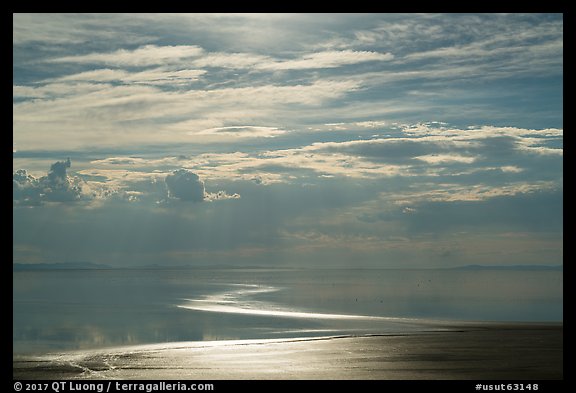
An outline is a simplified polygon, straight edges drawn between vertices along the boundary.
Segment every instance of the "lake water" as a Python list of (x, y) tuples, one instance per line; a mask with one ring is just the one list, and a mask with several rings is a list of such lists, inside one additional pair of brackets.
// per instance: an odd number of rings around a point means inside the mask
[(452, 321), (563, 321), (563, 271), (483, 270), (296, 269), (189, 269), (155, 270), (77, 270), (25, 271), (13, 273), (13, 353), (23, 353), (95, 348), (122, 345), (191, 341), (370, 334), (405, 333), (439, 328)]

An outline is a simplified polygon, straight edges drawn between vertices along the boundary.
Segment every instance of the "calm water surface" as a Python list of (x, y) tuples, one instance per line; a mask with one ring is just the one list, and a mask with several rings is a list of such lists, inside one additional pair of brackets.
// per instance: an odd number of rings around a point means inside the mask
[(562, 271), (435, 270), (339, 269), (328, 270), (298, 269), (183, 269), (179, 270), (74, 270), (13, 272), (13, 353), (40, 352), (162, 342), (318, 336), (357, 334), (405, 333), (435, 328), (434, 321), (562, 321), (563, 289)]

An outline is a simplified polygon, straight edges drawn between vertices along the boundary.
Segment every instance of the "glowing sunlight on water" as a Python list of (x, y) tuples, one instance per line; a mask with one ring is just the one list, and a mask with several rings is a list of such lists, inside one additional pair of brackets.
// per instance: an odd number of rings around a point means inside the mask
[(191, 310), (222, 313), (241, 314), (279, 317), (294, 318), (323, 319), (377, 320), (397, 321), (399, 322), (404, 321), (411, 322), (416, 320), (411, 318), (404, 318), (362, 315), (344, 314), (323, 313), (304, 311), (300, 311), (284, 308), (274, 303), (254, 300), (249, 297), (259, 294), (278, 291), (281, 289), (276, 287), (253, 285), (245, 285), (237, 284), (241, 289), (229, 291), (212, 295), (206, 296), (202, 299), (185, 299), (186, 303), (178, 305), (177, 307)]

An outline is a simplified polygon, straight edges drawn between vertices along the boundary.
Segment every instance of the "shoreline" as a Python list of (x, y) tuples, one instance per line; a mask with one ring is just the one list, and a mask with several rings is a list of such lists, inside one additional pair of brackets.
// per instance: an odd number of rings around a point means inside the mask
[(465, 322), (447, 324), (445, 329), (414, 332), (349, 336), (302, 337), (279, 339), (205, 341), (148, 344), (37, 355), (13, 355), (13, 379), (30, 380), (92, 379), (149, 380), (199, 379), (208, 380), (280, 380), (284, 379), (325, 380), (345, 379), (362, 380), (366, 379), (387, 380), (513, 380), (563, 379), (563, 322), (516, 323), (488, 322)]

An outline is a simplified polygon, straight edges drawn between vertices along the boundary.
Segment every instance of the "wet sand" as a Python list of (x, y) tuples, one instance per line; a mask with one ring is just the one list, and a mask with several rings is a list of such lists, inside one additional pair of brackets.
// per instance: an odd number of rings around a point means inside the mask
[(32, 356), (13, 356), (13, 379), (31, 379), (57, 380), (62, 379), (138, 379), (167, 380), (176, 379), (215, 380), (276, 379), (333, 380), (337, 379), (358, 380), (530, 380), (563, 379), (563, 324), (509, 324), (488, 323), (453, 325), (443, 331), (433, 331), (399, 335), (289, 339), (191, 342), (145, 345)]

